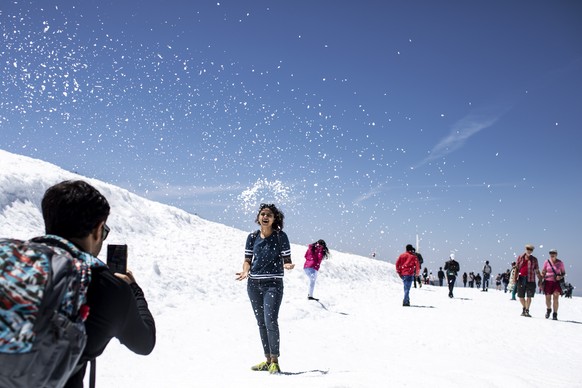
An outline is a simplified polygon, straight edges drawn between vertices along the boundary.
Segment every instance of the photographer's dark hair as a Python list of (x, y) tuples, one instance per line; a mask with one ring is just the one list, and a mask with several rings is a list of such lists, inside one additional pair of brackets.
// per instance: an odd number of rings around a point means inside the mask
[(94, 228), (101, 222), (106, 221), (110, 211), (110, 207), (105, 197), (96, 189), (86, 182), (79, 180), (74, 181), (64, 181), (49, 188), (45, 193), (41, 203), (46, 233), (57, 235), (64, 238), (83, 238), (89, 235)]
[(259, 217), (262, 210), (266, 208), (270, 209), (274, 215), (274, 221), (272, 226), (273, 230), (283, 230), (284, 224), (284, 216), (283, 212), (278, 209), (274, 204), (270, 204), (260, 203), (259, 210), (256, 216), (255, 222), (260, 225)]

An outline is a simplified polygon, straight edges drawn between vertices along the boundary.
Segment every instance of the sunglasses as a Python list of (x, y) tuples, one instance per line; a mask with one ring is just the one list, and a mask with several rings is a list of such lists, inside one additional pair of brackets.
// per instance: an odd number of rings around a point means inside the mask
[(276, 206), (273, 204), (261, 203), (259, 207), (260, 209), (267, 208), (271, 208)]
[(102, 231), (102, 238), (103, 242), (108, 236), (110, 232), (110, 228), (105, 224), (103, 224)]

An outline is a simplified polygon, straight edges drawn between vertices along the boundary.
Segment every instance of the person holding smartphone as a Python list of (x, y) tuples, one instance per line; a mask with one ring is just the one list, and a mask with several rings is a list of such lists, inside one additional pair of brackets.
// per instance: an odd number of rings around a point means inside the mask
[[(110, 340), (114, 337), (136, 354), (147, 355), (153, 350), (156, 340), (156, 330), (154, 321), (143, 292), (130, 271), (114, 274), (102, 261), (99, 266), (91, 267), (91, 280), (87, 294), (87, 304), (89, 308), (89, 314), (85, 323), (87, 338), (87, 343), (75, 372), (65, 384), (65, 388), (82, 388), (87, 363), (102, 354)], [(45, 193), (41, 204), (46, 233), (58, 236), (71, 242), (83, 251), (97, 257), (110, 231), (106, 223), (110, 210), (107, 199), (96, 189), (85, 181), (63, 181), (49, 188)], [(92, 372), (90, 385), (94, 387), (94, 376)]]
[(283, 296), (283, 278), (285, 269), (289, 270), (294, 268), (291, 259), (291, 250), (289, 240), (283, 229), (284, 214), (273, 204), (261, 204), (255, 222), (260, 225), (260, 229), (248, 235), (245, 247), (245, 257), (242, 271), (236, 274), (239, 281), (248, 278), (247, 291), (259, 328), (259, 332), (266, 360), (250, 368), (255, 371), (267, 371), (272, 374), (280, 374), (280, 369), (278, 361), (280, 338), (278, 322), (278, 315)]

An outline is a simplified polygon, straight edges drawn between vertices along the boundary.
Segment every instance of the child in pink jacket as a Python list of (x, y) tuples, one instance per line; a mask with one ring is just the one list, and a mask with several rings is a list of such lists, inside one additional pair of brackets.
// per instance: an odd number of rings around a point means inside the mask
[(313, 297), (314, 289), (317, 276), (322, 260), (329, 256), (329, 251), (325, 242), (325, 241), (320, 239), (316, 242), (309, 245), (305, 255), (306, 260), (304, 266), (304, 270), (310, 281), (309, 288), (308, 296), (308, 300), (314, 300), (316, 301), (319, 300)]

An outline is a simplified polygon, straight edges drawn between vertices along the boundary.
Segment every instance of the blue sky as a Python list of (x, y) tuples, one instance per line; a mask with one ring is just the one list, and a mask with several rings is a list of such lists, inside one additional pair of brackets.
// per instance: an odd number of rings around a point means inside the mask
[(582, 136), (582, 3), (568, 1), (169, 1), (162, 3), (150, 1), (3, 2), (0, 8), (1, 50), (0, 147), (9, 151), (39, 158), (84, 175), (111, 182), (152, 199), (177, 206), (211, 220), (247, 230), (255, 229), (252, 221), (257, 204), (264, 201), (280, 204), (287, 217), (286, 229), (293, 242), (306, 244), (323, 237), (332, 248), (394, 261), (405, 245), (420, 237), (420, 249), (433, 271), (454, 251), (464, 271), (479, 271), (484, 260), (492, 260), (495, 272), (505, 269), (527, 242), (536, 245), (538, 258), (546, 258), (549, 248), (556, 248), (572, 272), (582, 273), (576, 266), (582, 191), (580, 175)]

